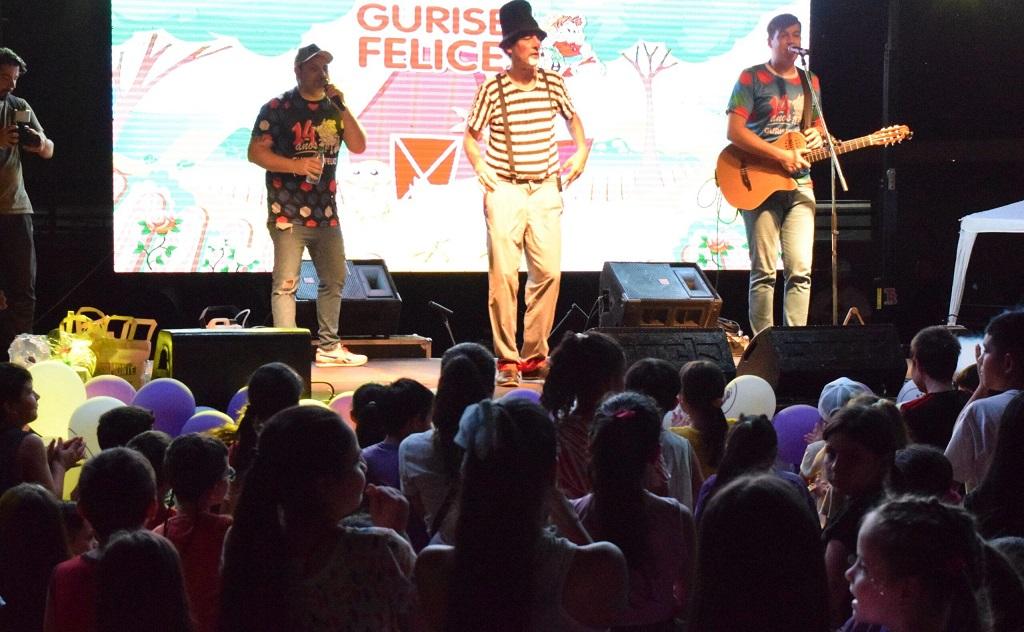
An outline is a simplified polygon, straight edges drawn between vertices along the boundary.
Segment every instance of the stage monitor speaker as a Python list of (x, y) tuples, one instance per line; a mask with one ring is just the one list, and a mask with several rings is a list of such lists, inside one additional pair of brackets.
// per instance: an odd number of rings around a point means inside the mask
[(600, 297), (602, 305), (599, 320), (600, 327), (684, 327), (707, 328), (715, 327), (721, 310), (722, 300), (703, 272), (695, 263), (677, 262), (654, 263), (650, 262), (605, 262), (600, 277)]
[(164, 329), (158, 333), (154, 355), (153, 378), (169, 377), (181, 381), (191, 389), (198, 405), (210, 406), (223, 411), (236, 391), (246, 384), (253, 371), (264, 364), (272, 362), (282, 362), (293, 368), (303, 380), (304, 396), (308, 396), (310, 389), (312, 351), (309, 330), (298, 328), (222, 328), (218, 329)]
[[(402, 300), (384, 261), (380, 259), (346, 260), (347, 276), (343, 290), (339, 333), (341, 337), (362, 336), (386, 336), (398, 333)], [(297, 305), (297, 322), (300, 326), (307, 327), (314, 333), (318, 330), (315, 302), (320, 279), (311, 260), (303, 260), (301, 264), (299, 283), (296, 293)]]
[(719, 366), (729, 381), (736, 376), (736, 366), (733, 360), (725, 331), (719, 328), (708, 329), (702, 328), (612, 327), (598, 327), (590, 330), (608, 335), (616, 339), (624, 349), (628, 367), (638, 360), (645, 358), (656, 358), (668, 361), (677, 369), (689, 361), (698, 360), (707, 360)]
[(738, 375), (756, 375), (765, 379), (774, 389), (780, 406), (798, 403), (816, 404), (824, 385), (840, 377), (846, 377), (869, 386), (879, 396), (895, 397), (904, 383), (907, 371), (907, 364), (894, 326), (890, 324), (839, 327), (825, 326), (799, 327), (770, 327), (760, 332), (748, 345), (737, 368)]

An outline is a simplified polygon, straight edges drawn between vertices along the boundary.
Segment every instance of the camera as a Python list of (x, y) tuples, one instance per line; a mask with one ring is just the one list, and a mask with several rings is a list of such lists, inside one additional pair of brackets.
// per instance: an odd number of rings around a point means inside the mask
[(30, 134), (28, 131), (30, 129), (31, 113), (29, 110), (15, 110), (14, 121), (18, 129), (19, 137), (19, 145), (27, 147), (33, 147), (39, 145), (39, 139), (37, 135)]

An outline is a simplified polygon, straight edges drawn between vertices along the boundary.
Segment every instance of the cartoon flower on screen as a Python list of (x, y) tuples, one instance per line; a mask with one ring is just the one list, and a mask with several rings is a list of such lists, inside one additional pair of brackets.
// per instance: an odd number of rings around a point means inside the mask
[(155, 266), (164, 266), (166, 262), (173, 254), (178, 246), (166, 243), (172, 233), (180, 233), (181, 219), (168, 214), (155, 214), (144, 220), (139, 220), (140, 234), (144, 238), (137, 242), (134, 253), (144, 255), (143, 269), (153, 270)]

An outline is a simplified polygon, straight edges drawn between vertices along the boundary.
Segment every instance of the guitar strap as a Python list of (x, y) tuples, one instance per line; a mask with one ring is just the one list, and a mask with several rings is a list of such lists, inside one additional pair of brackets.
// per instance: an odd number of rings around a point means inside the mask
[(810, 84), (808, 78), (808, 71), (804, 70), (798, 70), (803, 89), (803, 108), (802, 115), (801, 130), (809, 129), (812, 125), (813, 107), (813, 97)]

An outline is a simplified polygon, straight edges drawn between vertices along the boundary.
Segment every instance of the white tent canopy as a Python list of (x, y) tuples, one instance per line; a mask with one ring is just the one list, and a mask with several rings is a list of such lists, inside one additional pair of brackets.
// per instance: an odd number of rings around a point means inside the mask
[(948, 324), (952, 325), (956, 324), (964, 290), (966, 271), (977, 234), (985, 232), (1014, 233), (1024, 233), (1024, 200), (1009, 205), (968, 215), (962, 218), (952, 285), (948, 317)]

